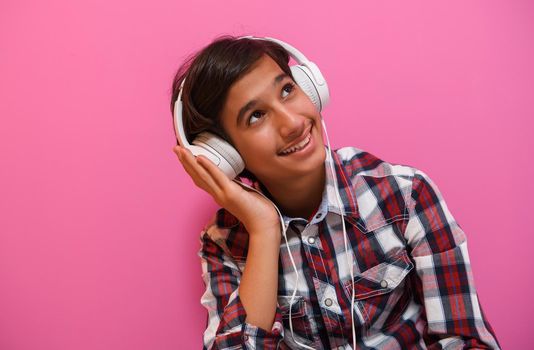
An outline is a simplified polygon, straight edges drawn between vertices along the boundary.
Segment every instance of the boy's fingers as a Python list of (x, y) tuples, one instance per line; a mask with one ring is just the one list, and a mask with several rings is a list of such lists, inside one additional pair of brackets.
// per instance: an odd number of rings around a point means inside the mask
[(178, 145), (173, 147), (173, 152), (177, 155), (180, 160), (181, 160), (182, 154), (183, 154), (182, 151), (183, 148), (180, 146)]
[(194, 161), (196, 164), (194, 165), (195, 169), (195, 170), (200, 178), (209, 185), (211, 194), (216, 197), (219, 196), (221, 189), (217, 182), (214, 179), (206, 169), (203, 165), (198, 162), (199, 157), (196, 157)]
[(203, 156), (197, 156), (197, 162), (206, 170), (216, 183), (221, 189), (226, 187), (230, 181), (224, 172), (220, 169), (210, 160)]
[(192, 158), (188, 157), (188, 156), (183, 148), (179, 146), (175, 146), (173, 149), (174, 152), (178, 157), (182, 165), (188, 174), (195, 180), (197, 174), (196, 173), (196, 169), (195, 164), (194, 157)]
[(184, 169), (188, 174), (197, 186), (207, 191), (209, 187), (198, 174), (196, 169), (188, 162), (183, 160), (182, 165)]
[(179, 147), (179, 150), (182, 162), (186, 159), (191, 161), (191, 163), (197, 163), (193, 166), (198, 166), (202, 165), (202, 169), (210, 176), (210, 179), (213, 179), (218, 187), (218, 190), (228, 185), (230, 181), (221, 169), (220, 169), (212, 162), (204, 156), (201, 155), (196, 157), (191, 153), (191, 151), (183, 147)]
[(220, 187), (214, 180), (212, 176), (206, 170), (201, 164), (197, 163), (197, 158), (189, 150), (182, 148), (178, 148), (176, 152), (185, 169), (188, 173), (193, 179), (198, 186), (202, 188), (213, 196), (217, 196), (220, 192)]

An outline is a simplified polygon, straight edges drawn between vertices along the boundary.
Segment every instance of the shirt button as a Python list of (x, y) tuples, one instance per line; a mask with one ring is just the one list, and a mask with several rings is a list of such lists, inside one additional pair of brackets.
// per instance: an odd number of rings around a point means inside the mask
[(243, 337), (244, 341), (247, 341), (248, 339), (248, 335), (245, 334)]
[(385, 280), (382, 280), (380, 283), (381, 287), (383, 288), (387, 288), (388, 284), (389, 283)]
[(310, 244), (314, 244), (316, 240), (316, 238), (312, 236), (308, 238), (308, 243)]
[(326, 299), (325, 300), (325, 304), (328, 308), (329, 307), (333, 305), (333, 303), (332, 299), (328, 298)]

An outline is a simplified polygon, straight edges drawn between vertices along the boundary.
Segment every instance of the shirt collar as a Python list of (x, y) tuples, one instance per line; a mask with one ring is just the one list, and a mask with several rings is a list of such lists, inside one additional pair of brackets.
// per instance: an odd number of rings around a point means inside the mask
[(347, 172), (344, 165), (337, 152), (326, 148), (326, 152), (330, 152), (332, 158), (334, 170), (337, 182), (337, 187), (332, 176), (330, 165), (331, 161), (330, 157), (326, 156), (325, 164), (326, 178), (327, 180), (325, 185), (326, 189), (326, 199), (328, 211), (341, 215), (336, 197), (336, 191), (337, 191), (341, 200), (341, 204), (344, 216), (352, 217), (356, 219), (359, 218), (358, 210), (358, 206), (351, 177)]

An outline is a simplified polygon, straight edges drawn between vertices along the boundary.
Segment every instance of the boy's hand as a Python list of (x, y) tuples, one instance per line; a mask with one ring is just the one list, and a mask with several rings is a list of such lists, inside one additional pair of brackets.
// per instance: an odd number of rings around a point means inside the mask
[(189, 174), (196, 186), (210, 194), (219, 205), (226, 209), (242, 222), (250, 233), (260, 234), (262, 232), (272, 232), (273, 227), (279, 229), (279, 218), (278, 214), (270, 201), (257, 193), (246, 189), (228, 178), (217, 166), (204, 156), (199, 156), (195, 157), (188, 149), (176, 145), (173, 149), (188, 174)]

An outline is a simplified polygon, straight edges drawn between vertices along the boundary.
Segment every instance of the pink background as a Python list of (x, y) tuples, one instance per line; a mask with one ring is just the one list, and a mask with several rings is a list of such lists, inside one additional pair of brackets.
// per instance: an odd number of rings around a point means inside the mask
[(0, 350), (188, 349), (199, 348), (207, 314), (198, 302), (203, 291), (197, 254), (200, 229), (216, 207), (209, 196), (196, 189), (170, 150), (175, 144), (169, 108), (170, 82), (181, 61), (220, 34), (274, 36), (293, 44), (319, 65), (331, 86), (331, 104), (324, 112), (333, 146), (356, 146), (391, 162), (413, 165), (427, 172), (439, 186), (454, 216), (468, 235), (472, 264), (482, 306), (505, 349), (526, 349), (534, 340), (531, 323), (533, 278), (532, 248), (534, 233), (527, 219), (532, 215), (533, 177), (534, 5), (529, 1), (421, 1), (317, 2), (311, 7), (309, 1), (200, 1), (193, 2), (71, 1), (2, 1), (0, 12), (0, 297)]

